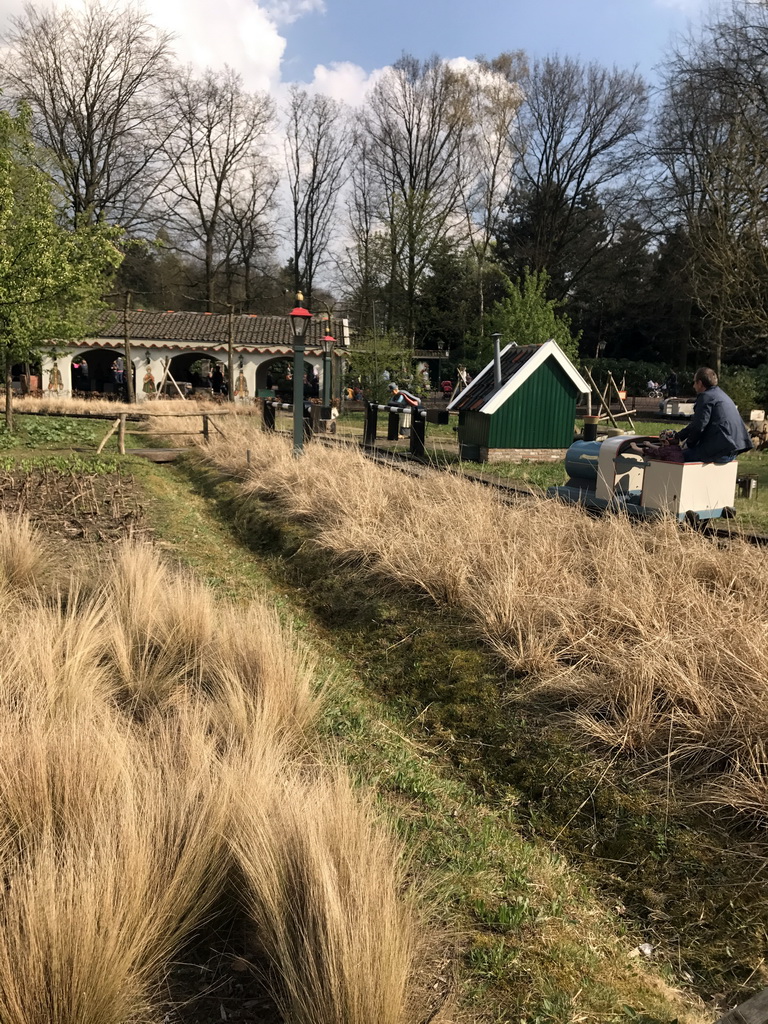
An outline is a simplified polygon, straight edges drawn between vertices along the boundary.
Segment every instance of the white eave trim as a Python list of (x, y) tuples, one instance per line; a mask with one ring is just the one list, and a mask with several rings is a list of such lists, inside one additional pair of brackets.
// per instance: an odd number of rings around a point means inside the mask
[[(540, 346), (537, 352), (531, 356), (519, 370), (496, 393), (492, 394), (488, 400), (479, 411), (485, 414), (490, 415), (497, 411), (546, 360), (551, 357), (555, 359), (572, 382), (580, 394), (588, 394), (591, 390), (590, 386), (578, 372), (573, 365), (554, 340), (549, 340)], [(484, 369), (483, 374), (489, 370), (493, 373), (493, 363)], [(504, 349), (502, 354), (507, 352), (512, 346), (508, 345)]]
[(449, 403), (447, 408), (449, 412), (457, 402), (465, 396), (468, 390), (475, 386), (489, 371), (493, 374), (493, 361), (490, 362), (471, 382), (468, 387), (459, 392)]

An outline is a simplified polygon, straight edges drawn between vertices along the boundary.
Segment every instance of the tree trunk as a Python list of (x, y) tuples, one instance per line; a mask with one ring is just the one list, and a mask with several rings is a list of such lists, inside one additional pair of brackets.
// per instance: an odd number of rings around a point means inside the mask
[(12, 358), (10, 348), (7, 347), (5, 357), (5, 425), (8, 432), (13, 432), (13, 415), (12, 392)]
[(718, 320), (716, 325), (712, 342), (711, 356), (712, 362), (712, 368), (719, 377), (721, 373), (723, 333), (723, 324), (722, 320)]
[(234, 402), (235, 398), (234, 393), (234, 342), (233, 319), (233, 307), (230, 305), (228, 316), (228, 375), (227, 398), (228, 402)]
[(685, 302), (685, 316), (681, 318), (682, 329), (680, 330), (678, 338), (677, 357), (677, 363), (678, 369), (684, 373), (687, 371), (688, 354), (690, 345), (691, 331), (692, 301), (690, 299)]
[(479, 322), (481, 331), (483, 330), (483, 326), (485, 307), (484, 271), (484, 257), (480, 257), (477, 261), (479, 279), (478, 284), (479, 316)]
[(206, 239), (205, 250), (205, 279), (207, 312), (212, 314), (215, 301), (214, 272), (213, 241), (212, 235), (210, 232)]

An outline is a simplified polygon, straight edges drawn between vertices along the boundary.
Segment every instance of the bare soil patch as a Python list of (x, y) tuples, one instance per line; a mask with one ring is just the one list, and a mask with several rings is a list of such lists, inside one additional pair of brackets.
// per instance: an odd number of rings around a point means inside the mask
[(141, 492), (134, 476), (117, 473), (104, 474), (63, 471), (57, 468), (26, 468), (19, 466), (0, 472), (0, 501), (7, 514), (27, 515), (31, 522), (49, 535), (72, 541), (97, 542), (113, 541), (126, 536), (144, 536), (149, 532)]

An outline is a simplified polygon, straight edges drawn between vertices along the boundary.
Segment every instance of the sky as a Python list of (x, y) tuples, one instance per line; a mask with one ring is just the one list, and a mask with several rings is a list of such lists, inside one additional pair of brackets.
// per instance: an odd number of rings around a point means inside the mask
[[(709, 11), (724, 7), (728, 0), (254, 0), (143, 0), (143, 5), (156, 25), (175, 34), (175, 47), (180, 60), (200, 68), (230, 65), (238, 70), (249, 89), (267, 89), (279, 98), (289, 83), (296, 82), (354, 104), (361, 102), (372, 79), (405, 51), (423, 59), (435, 54), (445, 58), (492, 56), (506, 50), (524, 50), (531, 58), (556, 53), (626, 69), (636, 67), (650, 79), (673, 35), (683, 33)], [(0, 32), (9, 13), (20, 11), (23, 0), (4, 0), (0, 17)]]
[(258, 0), (146, 0), (156, 19), (177, 32), (179, 50), (196, 63), (207, 53), (209, 62), (228, 60), (240, 69), (249, 85), (274, 90), (295, 81), (353, 103), (360, 102), (372, 77), (406, 51), (422, 59), (435, 54), (445, 58), (493, 56), (505, 50), (522, 49), (532, 57), (557, 53), (627, 69), (635, 67), (651, 79), (671, 39), (696, 24), (703, 15), (724, 5), (727, 0)]

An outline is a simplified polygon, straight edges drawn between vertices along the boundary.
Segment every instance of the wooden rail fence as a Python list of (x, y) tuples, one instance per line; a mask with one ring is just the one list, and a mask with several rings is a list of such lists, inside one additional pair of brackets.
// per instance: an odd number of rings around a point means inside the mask
[[(205, 443), (209, 443), (211, 427), (223, 437), (227, 436), (216, 423), (213, 417), (231, 414), (226, 412), (218, 413), (207, 412), (198, 414), (190, 413), (184, 413), (184, 419), (199, 415), (202, 420), (202, 426), (200, 430), (183, 430), (149, 429), (141, 427), (128, 427), (129, 414), (123, 413), (117, 417), (97, 448), (97, 454), (101, 453), (109, 440), (117, 430), (118, 450), (121, 455), (125, 455), (126, 451), (125, 442), (126, 434), (164, 437), (181, 435), (185, 436), (202, 435)], [(173, 416), (166, 416), (167, 419), (178, 418)], [(136, 420), (132, 415), (131, 420)]]

